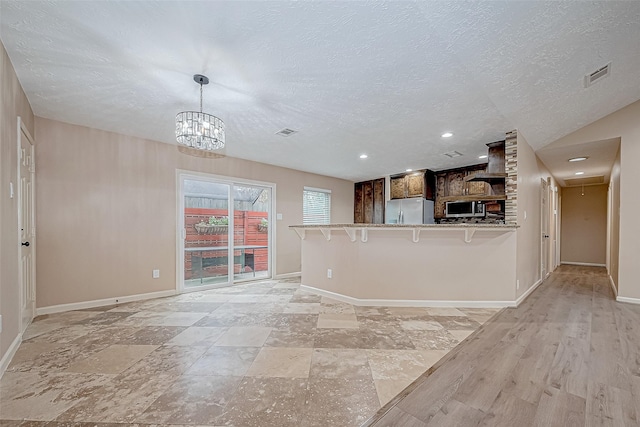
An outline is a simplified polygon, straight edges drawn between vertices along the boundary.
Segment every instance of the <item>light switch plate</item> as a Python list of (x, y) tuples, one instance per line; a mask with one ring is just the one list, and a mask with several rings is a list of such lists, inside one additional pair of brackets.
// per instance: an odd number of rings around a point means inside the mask
[(160, 277), (160, 270), (158, 269), (154, 269), (152, 272), (152, 276), (155, 280), (156, 279)]
[(276, 219), (278, 220), (282, 220), (283, 218), (283, 217), (282, 213), (277, 213), (276, 215)]

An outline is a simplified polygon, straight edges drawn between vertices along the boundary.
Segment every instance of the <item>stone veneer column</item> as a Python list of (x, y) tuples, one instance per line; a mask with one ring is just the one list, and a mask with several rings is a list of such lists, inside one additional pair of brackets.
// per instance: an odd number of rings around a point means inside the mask
[(513, 130), (513, 131), (506, 133), (505, 146), (505, 172), (508, 174), (505, 182), (505, 192), (506, 196), (505, 209), (505, 223), (511, 225), (517, 224), (517, 130)]

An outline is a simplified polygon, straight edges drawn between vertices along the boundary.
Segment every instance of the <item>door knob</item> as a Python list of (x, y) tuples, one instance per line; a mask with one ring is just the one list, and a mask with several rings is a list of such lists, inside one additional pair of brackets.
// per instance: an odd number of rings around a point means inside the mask
[(27, 242), (23, 242), (22, 245), (24, 246), (28, 246), (26, 247), (30, 246), (30, 244), (27, 240)]

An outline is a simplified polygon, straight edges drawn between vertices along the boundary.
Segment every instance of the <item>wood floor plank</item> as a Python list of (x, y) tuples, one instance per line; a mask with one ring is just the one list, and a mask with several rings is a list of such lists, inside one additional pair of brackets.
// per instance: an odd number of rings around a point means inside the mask
[(581, 397), (586, 398), (587, 394), (588, 376), (589, 369), (588, 365), (590, 357), (589, 348), (589, 342), (571, 337), (565, 337), (561, 339), (548, 379), (548, 384), (556, 388)]
[(485, 414), (481, 411), (464, 404), (454, 399), (450, 399), (431, 420), (427, 425), (431, 427), (438, 427), (444, 425), (454, 425), (457, 427), (474, 427), (479, 425)]
[[(509, 341), (502, 341), (493, 348), (495, 353), (487, 354), (479, 360), (479, 365), (461, 385), (453, 397), (462, 403), (483, 411), (487, 411), (493, 404), (500, 392), (505, 382), (520, 359), (525, 350), (524, 347), (520, 346)], [(496, 357), (497, 353), (501, 357)]]
[(511, 427), (515, 426), (522, 427), (531, 426), (535, 417), (536, 409), (536, 405), (530, 403), (506, 393), (501, 393), (497, 398), (486, 415), (481, 421), (480, 426), (503, 427)]
[(383, 421), (379, 424), (376, 425), (379, 427), (397, 427), (401, 426), (406, 427), (425, 427), (428, 425), (423, 422), (419, 420), (411, 415), (403, 411), (397, 407), (394, 407), (388, 412)]
[(636, 406), (640, 403), (634, 397), (630, 391), (625, 390), (599, 383), (590, 383), (589, 388), (588, 397), (586, 400), (586, 410), (589, 414), (603, 419), (616, 420), (621, 420), (624, 425), (640, 425), (638, 419)]
[[(563, 265), (558, 268), (539, 288), (516, 309), (505, 309), (456, 349), (456, 356), (450, 361), (445, 361), (419, 380), (414, 390), (396, 402), (398, 408), (430, 426), (486, 425), (491, 426), (640, 426), (640, 306), (615, 302), (605, 269), (592, 267)], [(380, 419), (369, 424), (376, 427), (385, 418), (381, 413)]]
[(541, 397), (537, 410), (533, 425), (537, 427), (545, 427), (555, 425), (566, 427), (580, 427), (585, 425), (586, 401), (584, 398), (570, 394), (552, 387), (547, 387)]

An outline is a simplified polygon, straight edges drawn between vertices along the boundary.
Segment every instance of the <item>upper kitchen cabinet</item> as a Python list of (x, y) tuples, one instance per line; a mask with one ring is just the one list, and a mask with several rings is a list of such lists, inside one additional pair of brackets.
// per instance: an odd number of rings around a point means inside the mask
[(354, 223), (380, 224), (384, 224), (385, 200), (385, 178), (380, 178), (374, 180), (354, 183)]
[(417, 197), (422, 197), (433, 201), (435, 197), (435, 173), (429, 170), (422, 170), (420, 171), (412, 172), (394, 175), (390, 176), (390, 199), (397, 199)]

